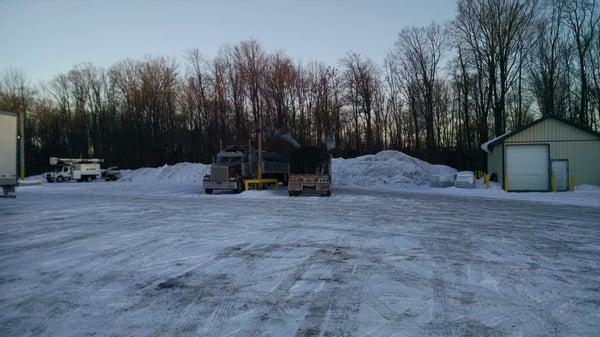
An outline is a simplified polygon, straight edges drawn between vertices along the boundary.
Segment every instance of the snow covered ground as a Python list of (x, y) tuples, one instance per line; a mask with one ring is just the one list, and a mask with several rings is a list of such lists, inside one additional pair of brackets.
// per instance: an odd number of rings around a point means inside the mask
[[(18, 187), (16, 199), (0, 199), (0, 336), (439, 336), (598, 336), (600, 325), (600, 208), (511, 200), (492, 200), (445, 189), (450, 195), (406, 191), (381, 192), (336, 188), (331, 198), (287, 198), (286, 190), (205, 195), (198, 183), (161, 184), (140, 182), (130, 177), (132, 181), (52, 184)], [(178, 177), (177, 173), (162, 169), (165, 176)]]

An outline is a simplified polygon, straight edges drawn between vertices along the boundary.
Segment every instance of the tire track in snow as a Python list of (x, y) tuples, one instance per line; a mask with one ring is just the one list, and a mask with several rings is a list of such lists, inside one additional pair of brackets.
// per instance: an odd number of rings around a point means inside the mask
[(323, 323), (328, 313), (332, 308), (338, 298), (337, 293), (331, 289), (324, 289), (312, 294), (308, 311), (296, 332), (294, 337), (305, 337), (320, 336)]
[(223, 330), (225, 323), (226, 315), (231, 312), (231, 310), (237, 302), (238, 300), (237, 292), (223, 296), (217, 300), (219, 304), (217, 306), (213, 311), (211, 315), (208, 319), (210, 323), (207, 328), (209, 336), (218, 337), (222, 335)]
[(408, 310), (401, 314), (397, 312), (386, 304), (381, 300), (373, 295), (365, 289), (361, 293), (361, 297), (364, 302), (376, 311), (385, 319), (394, 323), (398, 323), (402, 322), (406, 318), (412, 317), (408, 314)]
[[(334, 289), (334, 299), (331, 303), (331, 309), (324, 336), (342, 336), (349, 337), (354, 335), (358, 329), (357, 317), (360, 309), (360, 289), (359, 282), (363, 280), (363, 275), (359, 267), (356, 263), (351, 248), (341, 247), (341, 242), (339, 238), (336, 246), (326, 265), (330, 266), (333, 272), (333, 278), (330, 284)], [(355, 244), (353, 239), (348, 238), (346, 244)]]
[(287, 275), (285, 279), (277, 285), (273, 291), (266, 297), (266, 301), (258, 308), (258, 311), (262, 313), (268, 313), (271, 309), (279, 304), (289, 292), (290, 289), (299, 281), (301, 277), (307, 270), (315, 261), (320, 253), (321, 252), (317, 252), (312, 254), (307, 258), (300, 263), (291, 273)]
[(339, 241), (334, 250), (321, 250), (320, 256), (332, 273), (332, 277), (324, 280), (321, 290), (313, 294), (307, 313), (296, 332), (296, 337), (315, 336), (353, 336), (358, 330), (357, 318), (360, 307), (360, 288), (357, 283), (361, 278), (352, 256), (348, 254), (348, 249), (339, 247)]
[(135, 311), (147, 309), (151, 310), (165, 302), (172, 306), (174, 301), (178, 304), (169, 311), (171, 314), (160, 319), (162, 328), (155, 332), (158, 336), (165, 335), (183, 336), (194, 334), (198, 327), (202, 321), (189, 317), (200, 315), (196, 313), (203, 309), (201, 299), (211, 299), (215, 303), (221, 303), (221, 297), (232, 296), (219, 287), (223, 282), (222, 278), (227, 275), (216, 275), (206, 268), (220, 263), (234, 252), (241, 249), (246, 244), (237, 244), (222, 248), (211, 256), (204, 256), (202, 261), (191, 266), (174, 276), (165, 278), (164, 271), (147, 282), (137, 284), (133, 296), (138, 297), (139, 301), (126, 308), (125, 311)]
[(290, 290), (301, 278), (306, 272), (310, 266), (312, 266), (322, 253), (322, 249), (319, 249), (308, 256), (289, 273), (285, 277), (264, 299), (260, 305), (256, 309), (256, 319), (252, 327), (243, 333), (241, 332), (236, 335), (243, 336), (260, 336), (264, 335), (262, 329), (265, 321), (268, 320), (275, 310), (279, 307), (281, 303), (288, 295)]

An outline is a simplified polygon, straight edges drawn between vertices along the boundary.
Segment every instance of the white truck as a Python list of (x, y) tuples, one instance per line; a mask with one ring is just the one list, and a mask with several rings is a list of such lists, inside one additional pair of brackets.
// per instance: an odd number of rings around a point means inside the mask
[(0, 111), (0, 185), (2, 188), (4, 197), (15, 197), (15, 187), (17, 184), (17, 176), (16, 172), (17, 168), (17, 117), (16, 113)]
[(101, 164), (104, 159), (91, 158), (93, 159), (82, 159), (62, 158), (50, 157), (50, 165), (54, 166), (54, 170), (45, 174), (46, 180), (50, 183), (54, 182), (61, 183), (66, 181), (75, 180), (79, 182), (96, 180), (102, 176)]

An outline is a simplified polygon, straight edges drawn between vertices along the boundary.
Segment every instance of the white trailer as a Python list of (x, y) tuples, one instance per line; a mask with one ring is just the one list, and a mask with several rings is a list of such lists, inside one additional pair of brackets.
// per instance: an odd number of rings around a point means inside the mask
[(4, 197), (15, 197), (15, 187), (17, 183), (17, 117), (16, 113), (0, 111), (0, 185), (2, 188)]
[(104, 159), (91, 158), (93, 159), (86, 159), (80, 158), (76, 159), (70, 158), (61, 158), (51, 157), (49, 163), (55, 167), (54, 170), (45, 174), (46, 180), (51, 183), (56, 182), (61, 183), (66, 181), (75, 180), (79, 182), (84, 181), (91, 181), (100, 178), (102, 174), (101, 165)]

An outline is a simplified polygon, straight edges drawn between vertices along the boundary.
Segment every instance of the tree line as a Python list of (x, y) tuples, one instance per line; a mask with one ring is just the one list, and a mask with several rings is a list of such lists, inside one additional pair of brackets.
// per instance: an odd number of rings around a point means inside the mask
[(457, 15), (451, 22), (402, 28), (384, 61), (380, 65), (367, 56), (349, 51), (334, 66), (315, 61), (303, 65), (282, 52), (268, 52), (255, 40), (242, 41), (232, 46), (224, 45), (215, 58), (205, 58), (199, 49), (188, 50), (183, 62), (161, 56), (124, 60), (105, 68), (89, 64), (80, 64), (46, 82), (31, 84), (22, 70), (6, 69), (0, 79), (0, 110), (15, 111), (25, 118), (28, 173), (37, 173), (47, 168), (49, 156), (104, 158), (108, 165), (132, 168), (184, 161), (208, 163), (224, 144), (257, 144), (257, 129), (262, 131), (265, 149), (282, 150), (287, 139), (293, 138), (303, 145), (320, 145), (329, 138), (336, 143), (335, 156), (353, 156), (388, 149), (395, 149), (435, 163), (444, 163), (463, 169), (485, 169), (485, 157), (478, 146), (489, 139), (520, 127), (540, 116), (557, 115), (593, 129), (600, 129), (600, 9), (594, 0), (458, 0)]

